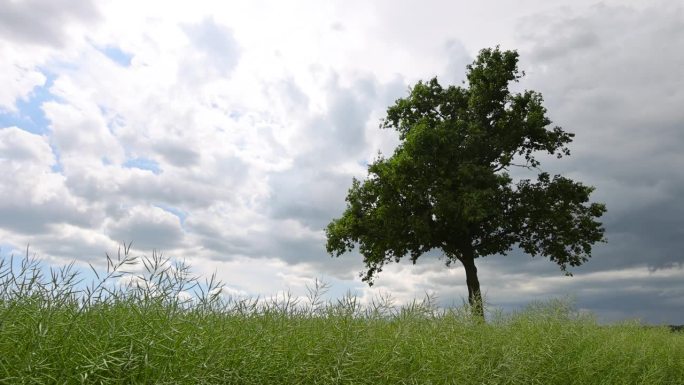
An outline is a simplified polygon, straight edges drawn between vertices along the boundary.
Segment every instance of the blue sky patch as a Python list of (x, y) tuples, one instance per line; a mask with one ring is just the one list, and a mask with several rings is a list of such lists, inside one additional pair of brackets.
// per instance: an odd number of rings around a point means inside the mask
[(55, 157), (55, 162), (51, 167), (52, 172), (59, 173), (63, 174), (63, 166), (61, 163), (61, 154), (59, 150), (55, 145), (51, 144), (50, 145), (51, 149)]
[(117, 129), (125, 125), (125, 120), (122, 116), (118, 114), (112, 113), (109, 110), (102, 106), (99, 106), (100, 110), (102, 114), (106, 119), (106, 123), (108, 131), (115, 137)]
[[(239, 111), (232, 111), (229, 113), (229, 117), (234, 120), (236, 121), (240, 119), (242, 115)], [(219, 107), (214, 107), (217, 108)]]
[(184, 211), (174, 207), (163, 204), (155, 204), (154, 206), (159, 208), (174, 215), (178, 217), (181, 225), (182, 227), (184, 224), (184, 222), (188, 215), (188, 213)]
[(130, 67), (133, 55), (122, 50), (118, 47), (114, 46), (108, 46), (102, 47), (97, 49), (110, 59), (120, 65), (124, 67)]
[(21, 251), (14, 245), (7, 243), (0, 243), (0, 259), (5, 258), (9, 259), (12, 255), (16, 258), (20, 258), (24, 256), (25, 254), (25, 245), (23, 251)]
[(0, 127), (4, 127), (15, 126), (29, 132), (40, 135), (47, 134), (49, 123), (41, 107), (44, 102), (55, 100), (57, 98), (48, 91), (53, 84), (56, 77), (54, 74), (44, 73), (46, 77), (46, 81), (44, 85), (35, 87), (29, 94), (27, 99), (18, 99), (16, 102), (17, 112), (9, 112), (0, 110)]
[(133, 158), (126, 161), (123, 165), (126, 168), (136, 168), (153, 172), (156, 175), (160, 174), (162, 171), (158, 163), (152, 159), (144, 158)]
[[(27, 249), (26, 245), (18, 247), (7, 243), (0, 243), (0, 260), (7, 264), (5, 268), (9, 267), (10, 259), (12, 263), (12, 270), (15, 278), (28, 278), (32, 276), (31, 271), (26, 272), (24, 276), (19, 275), (22, 268), (22, 264), (26, 263)], [(59, 272), (61, 268), (66, 268), (68, 263), (54, 265), (49, 263), (44, 259), (44, 255), (38, 253), (28, 244), (28, 255), (29, 259), (34, 260), (34, 265), (43, 276), (44, 280), (51, 278), (51, 269)], [(70, 274), (76, 274), (77, 278), (73, 288), (76, 290), (84, 290), (87, 286), (93, 282), (97, 282), (97, 278), (90, 268), (75, 263), (70, 270)], [(100, 269), (97, 270), (102, 278), (104, 272)]]

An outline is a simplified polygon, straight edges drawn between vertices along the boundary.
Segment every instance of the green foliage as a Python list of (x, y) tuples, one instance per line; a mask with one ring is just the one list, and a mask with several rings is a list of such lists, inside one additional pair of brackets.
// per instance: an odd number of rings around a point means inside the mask
[[(514, 315), (496, 315), (491, 323), (479, 323), (461, 308), (438, 309), (430, 298), (397, 308), (388, 297), (362, 307), (356, 298), (349, 296), (333, 302), (321, 300), (327, 286), (315, 284), (307, 300), (300, 302), (292, 297), (263, 301), (238, 298), (226, 299), (219, 295), (220, 282), (199, 284), (185, 265), (171, 265), (168, 260), (158, 257), (138, 259), (126, 255), (111, 260), (109, 271), (86, 290), (78, 289), (78, 276), (68, 268), (45, 276), (35, 261), (25, 260), (18, 266), (0, 262), (0, 384), (430, 384), (651, 384), (681, 384), (684, 377), (684, 333), (671, 333), (665, 328), (645, 328), (635, 323), (600, 327), (590, 316), (579, 314), (564, 302), (540, 303)], [(192, 300), (178, 296), (180, 287), (198, 291)], [(125, 272), (141, 262), (146, 266), (140, 273)], [(136, 282), (121, 287), (121, 282)]]
[[(514, 94), (509, 91), (509, 84), (522, 76), (517, 67), (518, 55), (515, 51), (501, 51), (497, 48), (482, 50), (473, 64), (468, 66), (468, 87), (454, 86), (442, 87), (436, 79), (415, 84), (409, 95), (388, 108), (382, 127), (396, 129), (401, 141), (391, 158), (380, 157), (368, 167), (369, 178), (363, 181), (354, 180), (347, 196), (347, 207), (341, 217), (332, 221), (326, 229), (328, 252), (337, 257), (358, 245), (368, 271), (361, 275), (369, 284), (386, 263), (408, 256), (414, 261), (429, 250), (442, 249), (448, 263), (459, 260), (466, 266), (471, 303), (479, 298), (479, 284), (473, 259), (494, 254), (507, 254), (515, 245), (532, 255), (543, 255), (558, 264), (564, 272), (568, 266), (578, 266), (590, 257), (593, 244), (603, 240), (604, 230), (596, 219), (606, 211), (603, 204), (588, 202), (593, 188), (557, 175), (552, 177), (541, 171), (535, 153), (542, 151), (561, 157), (570, 154), (567, 145), (574, 135), (550, 124), (541, 94), (531, 91)], [(525, 179), (514, 184), (507, 171), (515, 166), (540, 171), (536, 182)]]

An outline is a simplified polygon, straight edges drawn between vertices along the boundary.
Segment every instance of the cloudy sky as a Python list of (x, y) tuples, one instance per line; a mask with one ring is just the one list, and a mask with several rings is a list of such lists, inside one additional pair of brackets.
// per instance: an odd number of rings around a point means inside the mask
[(441, 305), (460, 305), (467, 296), (463, 269), (433, 257), (389, 266), (370, 290), (357, 276), (364, 266), (358, 253), (334, 259), (325, 253), (325, 225), (343, 212), (352, 177), (362, 178), (378, 151), (389, 155), (398, 142), (395, 132), (377, 129), (386, 109), (416, 81), (437, 76), (443, 84), (461, 83), (468, 65), (481, 48), (497, 46), (520, 51), (520, 67), (528, 74), (516, 88), (541, 91), (553, 122), (576, 135), (569, 158), (547, 163), (545, 168), (597, 187), (593, 199), (608, 204), (604, 221), (608, 243), (596, 246), (593, 258), (567, 278), (549, 261), (516, 253), (477, 260), (481, 283), (489, 304), (509, 310), (543, 298), (574, 296), (578, 307), (608, 321), (637, 318), (654, 323), (684, 324), (684, 43), (684, 3), (677, 1), (526, 0), (522, 1), (292, 1), (176, 2), (162, 1), (0, 0), (0, 254), (21, 254), (26, 245), (49, 264), (60, 265), (71, 260), (98, 265), (123, 242), (132, 242), (135, 254), (151, 254), (153, 249), (188, 261), (199, 274), (218, 273), (234, 294), (272, 295), (286, 289), (301, 296), (316, 277), (331, 284), (333, 299), (349, 291), (364, 300), (388, 292), (400, 303), (433, 292)]

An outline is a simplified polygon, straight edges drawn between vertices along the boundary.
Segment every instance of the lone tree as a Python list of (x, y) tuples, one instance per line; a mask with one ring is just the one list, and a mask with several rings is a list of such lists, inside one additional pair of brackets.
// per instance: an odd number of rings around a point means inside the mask
[[(604, 203), (589, 203), (589, 195), (595, 189), (559, 175), (551, 176), (539, 168), (540, 163), (533, 155), (540, 150), (560, 157), (571, 154), (566, 146), (575, 135), (551, 126), (540, 94), (534, 91), (512, 94), (507, 86), (525, 75), (518, 70), (518, 52), (502, 51), (498, 48), (481, 50), (476, 60), (467, 67), (467, 87), (456, 86), (442, 87), (435, 78), (427, 82), (419, 82), (411, 89), (408, 97), (399, 99), (389, 109), (380, 127), (394, 129), (399, 132), (400, 143), (390, 158), (380, 157), (368, 166), (368, 180), (354, 180), (346, 198), (347, 207), (341, 217), (327, 225), (327, 251), (336, 258), (358, 245), (367, 269), (361, 276), (370, 285), (386, 263), (409, 256), (414, 264), (421, 255), (434, 249), (443, 251), (447, 266), (457, 259), (465, 268), (469, 303), (475, 315), (485, 317), (475, 262), (476, 258), (496, 254), (506, 255), (515, 245), (532, 256), (542, 255), (554, 262), (568, 275), (567, 266), (580, 266), (590, 258), (593, 243), (604, 241), (604, 230), (597, 220), (606, 211)], [(514, 184), (508, 169), (516, 166), (539, 172), (535, 182), (525, 178)]]

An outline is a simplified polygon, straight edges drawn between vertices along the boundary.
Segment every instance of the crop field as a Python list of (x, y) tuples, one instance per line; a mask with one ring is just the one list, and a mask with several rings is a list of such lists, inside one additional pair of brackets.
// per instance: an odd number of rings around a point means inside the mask
[(486, 323), (470, 316), (467, 307), (438, 309), (429, 298), (399, 307), (381, 299), (363, 307), (353, 295), (332, 301), (321, 299), (326, 286), (314, 285), (308, 298), (253, 299), (231, 298), (221, 295), (220, 282), (193, 278), (188, 267), (154, 255), (149, 258), (133, 258), (125, 254), (108, 260), (108, 271), (97, 274), (97, 281), (83, 284), (72, 266), (50, 271), (33, 259), (3, 260), (0, 266), (0, 384), (10, 384), (564, 384), (684, 384), (684, 333), (672, 331), (666, 327), (644, 327), (636, 322), (600, 326), (591, 315), (579, 313), (562, 301), (540, 302), (513, 314), (489, 313)]

